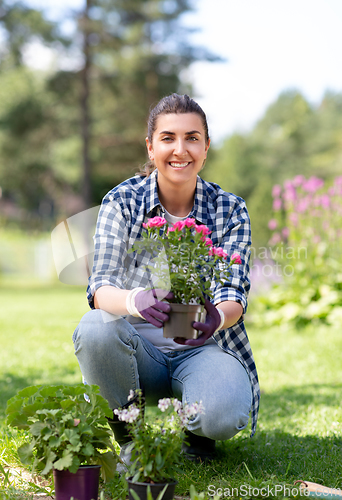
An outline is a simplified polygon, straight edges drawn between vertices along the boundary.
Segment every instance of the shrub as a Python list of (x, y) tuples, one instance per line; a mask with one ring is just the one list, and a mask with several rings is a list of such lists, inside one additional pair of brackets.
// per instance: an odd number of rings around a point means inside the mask
[(293, 322), (297, 327), (314, 320), (334, 325), (342, 323), (342, 177), (337, 177), (329, 187), (322, 179), (315, 177), (307, 179), (298, 174), (293, 180), (285, 181), (283, 186), (275, 185), (272, 192), (274, 213), (268, 227), (273, 231), (270, 243), (276, 263), (283, 268), (283, 282), (275, 285), (267, 297), (259, 298), (254, 321), (269, 324), (281, 324), (285, 322)]

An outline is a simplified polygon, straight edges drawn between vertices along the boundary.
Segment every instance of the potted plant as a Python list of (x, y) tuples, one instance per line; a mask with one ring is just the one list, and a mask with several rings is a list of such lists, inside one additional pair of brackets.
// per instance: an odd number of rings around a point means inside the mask
[(193, 321), (200, 321), (204, 310), (205, 297), (212, 298), (214, 294), (210, 288), (213, 279), (218, 283), (223, 285), (231, 276), (231, 265), (236, 264), (241, 264), (241, 257), (235, 253), (231, 256), (229, 263), (227, 259), (228, 255), (221, 247), (215, 247), (209, 237), (210, 231), (207, 226), (196, 224), (196, 219), (190, 218), (169, 225), (164, 217), (154, 217), (142, 226), (148, 231), (142, 235), (142, 239), (136, 242), (130, 251), (147, 252), (153, 256), (151, 263), (146, 265), (147, 270), (151, 273), (154, 288), (172, 292), (174, 296), (171, 306), (170, 320), (164, 326), (164, 337), (177, 337), (182, 330), (182, 337), (189, 338), (196, 338), (199, 332), (192, 328)]
[(131, 391), (128, 399), (135, 401), (128, 408), (113, 410), (120, 420), (126, 422), (132, 442), (127, 448), (126, 452), (131, 452), (132, 456), (127, 478), (129, 493), (129, 500), (146, 500), (150, 491), (154, 500), (160, 495), (165, 500), (170, 500), (174, 498), (174, 492), (177, 482), (175, 478), (176, 472), (180, 472), (182, 443), (185, 437), (185, 429), (188, 422), (198, 413), (203, 413), (203, 408), (201, 403), (183, 406), (181, 402), (176, 399), (165, 398), (158, 401), (159, 414), (151, 422), (144, 418), (141, 390), (135, 392)]
[(56, 500), (69, 500), (72, 496), (78, 500), (96, 500), (98, 495), (99, 475), (100, 467), (103, 480), (112, 479), (117, 463), (115, 450), (110, 439), (111, 432), (107, 422), (107, 417), (112, 418), (112, 413), (106, 400), (100, 395), (98, 386), (78, 384), (73, 386), (61, 385), (51, 386), (31, 386), (20, 391), (8, 401), (6, 412), (8, 425), (28, 431), (32, 439), (18, 448), (19, 457), (24, 464), (29, 464), (33, 462), (33, 474), (36, 470), (42, 475), (48, 475), (53, 471)]

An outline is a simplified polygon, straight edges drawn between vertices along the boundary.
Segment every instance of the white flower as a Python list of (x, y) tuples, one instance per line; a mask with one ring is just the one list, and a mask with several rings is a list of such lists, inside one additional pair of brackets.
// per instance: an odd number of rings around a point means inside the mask
[(173, 406), (175, 411), (178, 412), (182, 409), (182, 404), (178, 399), (174, 398), (172, 401)]
[(160, 399), (158, 403), (158, 408), (163, 412), (167, 410), (171, 403), (171, 400), (168, 398), (163, 398), (165, 399)]
[(131, 388), (129, 395), (127, 399), (128, 399), (128, 401), (132, 400), (135, 396), (135, 394), (133, 390)]
[(133, 423), (137, 418), (141, 410), (133, 405), (131, 409), (129, 411), (128, 409), (126, 421), (129, 423)]

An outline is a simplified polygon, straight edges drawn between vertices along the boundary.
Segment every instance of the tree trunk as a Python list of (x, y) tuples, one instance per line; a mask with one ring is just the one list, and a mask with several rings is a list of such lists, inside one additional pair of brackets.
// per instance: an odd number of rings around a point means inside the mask
[(84, 66), (81, 72), (81, 81), (82, 85), (81, 92), (81, 126), (82, 148), (82, 161), (83, 171), (82, 194), (84, 209), (90, 208), (92, 199), (91, 178), (90, 142), (90, 108), (89, 104), (90, 90), (90, 78), (91, 60), (89, 38), (89, 10), (91, 6), (91, 0), (86, 0), (86, 3), (81, 23), (81, 27), (83, 34), (83, 44)]

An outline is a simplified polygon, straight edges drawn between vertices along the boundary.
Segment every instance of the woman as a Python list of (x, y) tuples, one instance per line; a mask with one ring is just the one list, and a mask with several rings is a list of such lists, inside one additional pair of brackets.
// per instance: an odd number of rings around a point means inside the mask
[[(159, 398), (176, 397), (190, 403), (202, 401), (206, 413), (197, 416), (188, 427), (187, 444), (183, 445), (186, 456), (193, 459), (212, 459), (215, 452), (215, 441), (229, 439), (247, 426), (250, 412), (252, 413), (252, 436), (255, 432), (259, 398), (257, 373), (243, 321), (249, 287), (250, 225), (246, 207), (243, 199), (223, 191), (218, 185), (203, 181), (198, 175), (205, 162), (210, 142), (205, 114), (198, 104), (186, 95), (173, 94), (162, 99), (150, 113), (146, 143), (150, 162), (144, 172), (124, 182), (113, 189), (104, 197), (99, 214), (95, 238), (95, 258), (87, 292), (91, 310), (82, 319), (74, 334), (75, 351), (84, 377), (88, 383), (97, 384), (113, 409), (127, 405), (127, 398), (131, 390), (142, 389), (147, 404), (156, 404)], [(242, 261), (229, 286), (215, 286), (213, 303), (206, 301), (206, 322), (193, 324), (200, 334), (197, 340), (164, 339), (162, 333), (163, 322), (168, 321), (169, 303), (151, 298), (151, 293), (143, 289), (149, 285), (143, 269), (144, 257), (128, 251), (141, 236), (143, 223), (158, 215), (164, 217), (170, 223), (190, 217), (209, 227), (213, 244), (224, 248), (228, 255), (238, 252)], [(114, 419), (111, 423), (117, 441), (122, 445), (129, 440), (123, 423)]]

